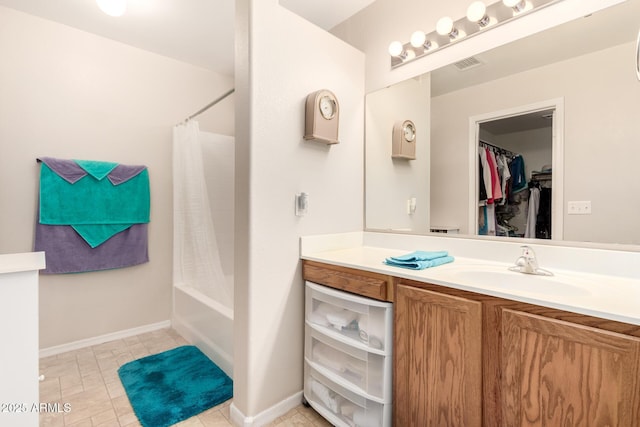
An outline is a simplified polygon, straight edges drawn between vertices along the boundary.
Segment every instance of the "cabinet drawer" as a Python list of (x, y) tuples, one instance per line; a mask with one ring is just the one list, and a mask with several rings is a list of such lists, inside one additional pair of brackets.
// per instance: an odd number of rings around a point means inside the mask
[(391, 425), (391, 405), (374, 401), (344, 388), (315, 369), (305, 362), (305, 398), (320, 414), (337, 427), (350, 427), (354, 426), (365, 427), (385, 427)]
[(392, 295), (391, 288), (392, 277), (379, 274), (319, 263), (311, 261), (304, 261), (303, 266), (303, 278), (309, 281), (375, 299), (385, 301), (389, 301)]
[(322, 286), (311, 282), (306, 282), (306, 289), (305, 296), (306, 302), (305, 313), (307, 323), (329, 335), (333, 338), (357, 346), (363, 346), (369, 350), (383, 354), (391, 354), (392, 340), (391, 336), (392, 324), (392, 304), (373, 300)]
[(307, 325), (305, 333), (305, 356), (317, 369), (329, 374), (334, 377), (339, 377), (342, 382), (347, 383), (346, 387), (359, 393), (363, 393), (382, 400), (391, 402), (391, 357), (366, 351), (333, 339)]

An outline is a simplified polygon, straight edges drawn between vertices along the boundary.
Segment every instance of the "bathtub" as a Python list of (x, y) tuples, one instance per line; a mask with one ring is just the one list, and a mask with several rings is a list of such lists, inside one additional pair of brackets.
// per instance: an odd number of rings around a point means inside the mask
[(181, 284), (173, 286), (173, 302), (172, 327), (178, 332), (190, 343), (196, 346), (221, 368), (226, 374), (233, 378), (233, 311), (206, 295), (193, 288)]

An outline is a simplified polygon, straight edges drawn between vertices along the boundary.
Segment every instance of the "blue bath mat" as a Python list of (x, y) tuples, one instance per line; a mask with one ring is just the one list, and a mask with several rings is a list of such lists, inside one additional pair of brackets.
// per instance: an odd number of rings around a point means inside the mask
[(135, 413), (143, 427), (167, 427), (198, 414), (231, 398), (233, 390), (232, 380), (214, 363), (195, 346), (183, 346), (158, 354), (149, 356), (127, 363), (119, 368), (118, 373)]

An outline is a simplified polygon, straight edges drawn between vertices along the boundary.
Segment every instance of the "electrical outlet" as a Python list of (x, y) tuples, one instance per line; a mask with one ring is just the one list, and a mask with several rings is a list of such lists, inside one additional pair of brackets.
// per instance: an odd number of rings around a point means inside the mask
[(568, 215), (591, 215), (591, 201), (568, 201)]

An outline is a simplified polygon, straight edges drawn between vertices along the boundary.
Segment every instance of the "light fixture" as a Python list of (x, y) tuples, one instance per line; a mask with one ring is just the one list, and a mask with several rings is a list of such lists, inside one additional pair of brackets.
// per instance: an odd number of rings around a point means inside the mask
[(95, 0), (101, 10), (106, 14), (112, 16), (117, 17), (121, 16), (126, 12), (127, 4), (127, 0)]
[(410, 40), (410, 44), (415, 48), (421, 48), (425, 50), (433, 49), (438, 47), (437, 43), (426, 39), (426, 34), (422, 31), (419, 30), (414, 32), (411, 36)]
[(388, 50), (389, 54), (393, 57), (397, 57), (402, 59), (406, 59), (406, 51), (405, 51), (402, 43), (398, 41), (394, 41), (389, 45)]
[[(395, 68), (409, 62), (440, 50), (480, 33), (509, 22), (520, 17), (564, 0), (492, 0), (470, 0), (472, 4), (468, 6), (466, 17), (455, 20), (447, 16), (443, 17), (437, 21), (435, 30), (429, 33), (422, 31), (416, 31), (412, 33), (409, 42), (404, 43), (399, 41), (393, 42), (389, 47), (389, 53), (391, 57), (391, 67)], [(512, 13), (505, 11), (505, 6), (511, 9)]]
[(512, 8), (514, 12), (514, 14), (517, 14), (529, 9), (533, 6), (525, 0), (503, 0), (503, 4), (508, 7)]
[(467, 8), (467, 18), (469, 21), (477, 23), (481, 28), (483, 28), (490, 24), (491, 20), (486, 11), (486, 5), (481, 1), (475, 1)]
[(443, 36), (449, 36), (449, 38), (453, 40), (459, 36), (459, 32), (457, 28), (455, 28), (452, 18), (446, 16), (441, 18), (437, 21), (436, 28), (437, 33)]

